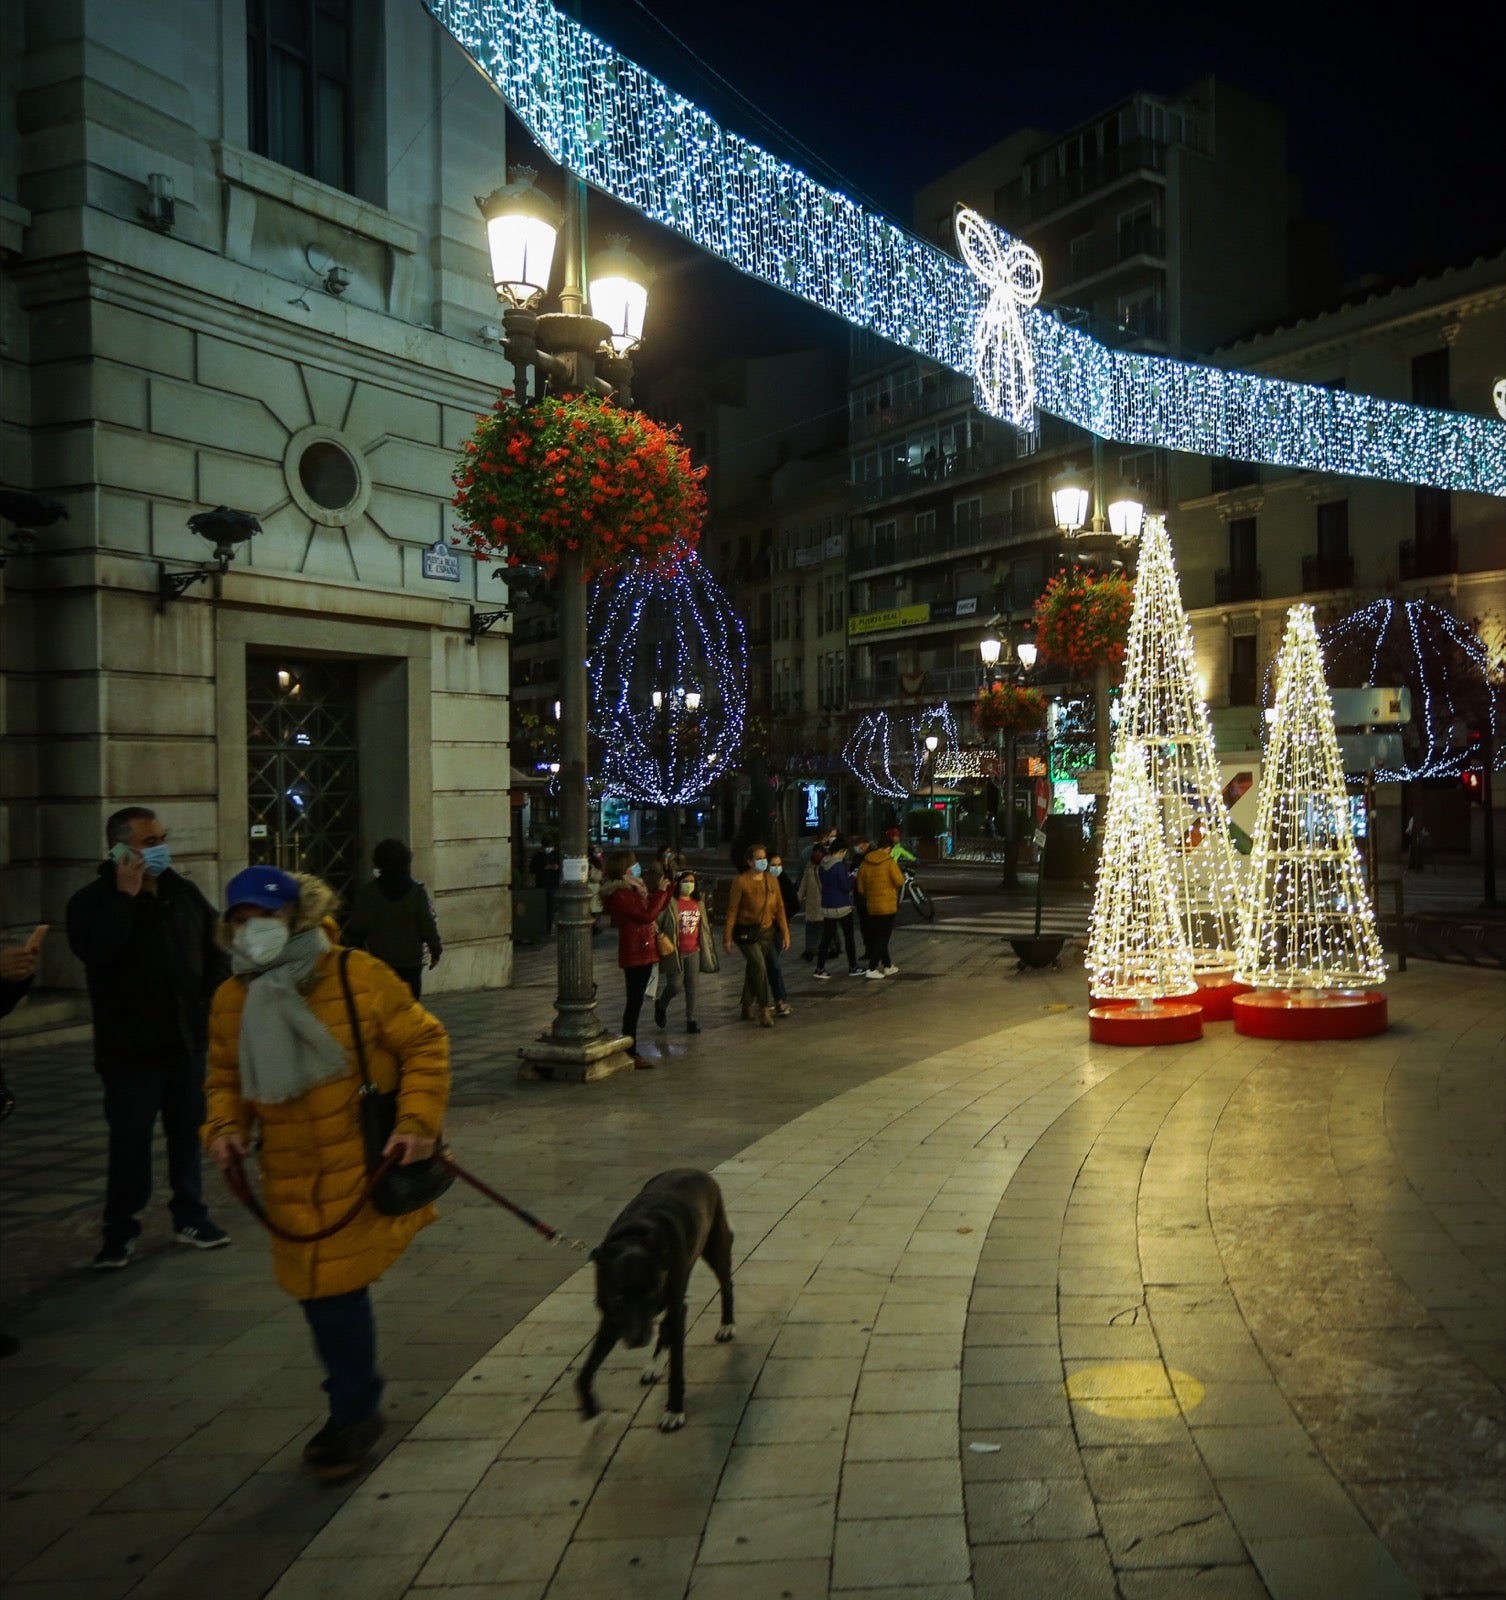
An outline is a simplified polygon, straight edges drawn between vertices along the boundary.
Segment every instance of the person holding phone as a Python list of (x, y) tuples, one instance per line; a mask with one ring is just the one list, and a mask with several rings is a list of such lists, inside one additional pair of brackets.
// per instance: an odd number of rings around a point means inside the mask
[(127, 1267), (141, 1226), (138, 1215), (152, 1195), (152, 1135), (160, 1117), (166, 1139), (172, 1230), (176, 1242), (203, 1250), (224, 1247), (230, 1238), (210, 1217), (203, 1199), (199, 1129), (204, 1117), (204, 1082), (209, 1003), (231, 968), (216, 938), (217, 914), (196, 885), (172, 870), (167, 829), (155, 811), (132, 805), (114, 813), (105, 824), (109, 854), (92, 882), (71, 897), (66, 912), (67, 943), (83, 964), (93, 1017), (95, 1065), (101, 1079), (109, 1140), (102, 1244), (92, 1263), (99, 1270)]

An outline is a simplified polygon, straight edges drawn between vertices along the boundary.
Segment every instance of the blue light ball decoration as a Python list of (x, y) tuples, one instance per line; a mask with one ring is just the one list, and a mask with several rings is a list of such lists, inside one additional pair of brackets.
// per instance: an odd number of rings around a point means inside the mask
[[(706, 791), (712, 780), (731, 769), (743, 734), (748, 676), (747, 644), (743, 624), (721, 587), (692, 550), (672, 565), (636, 564), (593, 587), (588, 617), (590, 706), (588, 727), (601, 746), (599, 782), (603, 792), (658, 807), (688, 804)], [(685, 697), (699, 694), (699, 704), (691, 706)]]
[(1466, 728), (1491, 730), (1497, 770), (1506, 762), (1501, 738), (1503, 689), (1498, 671), (1493, 672), (1487, 649), (1477, 633), (1445, 608), (1430, 599), (1378, 599), (1319, 631), (1331, 686), (1405, 686), (1411, 690), (1412, 716), (1401, 729), (1405, 759), (1400, 767), (1376, 770), (1377, 781), (1403, 781), (1458, 777), (1476, 758), (1462, 735)]

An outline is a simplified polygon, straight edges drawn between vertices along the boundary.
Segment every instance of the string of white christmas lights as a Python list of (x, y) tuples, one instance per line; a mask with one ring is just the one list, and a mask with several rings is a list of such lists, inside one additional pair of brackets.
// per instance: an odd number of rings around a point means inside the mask
[[(978, 352), (998, 349), (980, 330), (990, 325), (991, 294), (966, 265), (738, 136), (544, 0), (425, 0), (431, 12), (487, 75), (552, 159), (573, 173), (754, 277), (789, 291), (881, 337), (985, 382)], [(1506, 426), (1494, 418), (1436, 411), (1351, 393), (1110, 349), (1033, 305), (1019, 313), (1036, 387), (1035, 405), (1105, 438), (1205, 455), (1506, 495)], [(996, 413), (1014, 419), (1015, 400), (1000, 393)], [(984, 223), (1005, 258), (1014, 241)]]
[(1192, 632), (1182, 603), (1170, 539), (1163, 516), (1150, 514), (1143, 524), (1120, 707), (1119, 738), (1143, 746), (1148, 783), (1159, 812), (1174, 901), (1197, 969), (1208, 971), (1231, 968), (1238, 954), (1241, 930), (1239, 881), (1210, 720), (1198, 691)]
[[(842, 760), (858, 781), (873, 794), (888, 799), (905, 799), (917, 793), (916, 786), (933, 767), (938, 777), (960, 763), (960, 742), (955, 718), (945, 701), (900, 721), (883, 710), (864, 714), (843, 747)], [(928, 733), (939, 738), (934, 758), (923, 742)], [(908, 743), (908, 769), (904, 764), (900, 744)], [(895, 769), (897, 756), (901, 760), (899, 773)]]
[(1157, 799), (1150, 784), (1142, 745), (1122, 740), (1114, 756), (1101, 863), (1090, 921), (1086, 962), (1093, 997), (1149, 999), (1194, 993), (1197, 988), (1192, 950), (1188, 943), (1168, 868)]
[[(741, 740), (746, 706), (747, 652), (743, 624), (715, 579), (692, 551), (674, 571), (636, 565), (594, 590), (589, 617), (590, 731), (602, 742), (600, 781), (603, 791), (655, 806), (685, 804), (702, 794), (713, 777), (728, 769)], [(686, 696), (700, 695), (695, 705)]]
[(1277, 665), (1275, 715), (1260, 785), (1249, 873), (1252, 894), (1235, 978), (1254, 987), (1316, 990), (1364, 987), (1385, 982), (1384, 959), (1350, 818), (1350, 808), (1312, 606), (1301, 604), (1291, 607)]

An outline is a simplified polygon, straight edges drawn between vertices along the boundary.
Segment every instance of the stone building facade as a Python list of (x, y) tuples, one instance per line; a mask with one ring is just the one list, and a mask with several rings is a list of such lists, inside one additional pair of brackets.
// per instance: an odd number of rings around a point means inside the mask
[[(450, 468), (460, 442), (512, 373), (494, 341), (497, 314), (474, 197), (504, 181), (504, 106), (420, 8), (393, 0), (292, 0), (275, 8), (254, 0), (31, 0), (4, 9), (0, 53), (9, 62), (0, 109), (0, 354), (3, 358), (0, 481), (61, 500), (68, 514), (20, 552), (13, 537), (3, 575), (0, 818), (6, 932), (61, 921), (66, 899), (102, 858), (104, 817), (128, 802), (156, 806), (170, 827), (175, 863), (210, 894), (248, 861), (321, 872), (348, 892), (382, 836), (406, 837), (436, 902), (447, 949), (433, 986), (472, 987), (509, 981), (508, 649), (505, 624), (473, 639), (472, 611), (506, 601), (499, 584), (448, 549)], [(261, 524), (224, 571), (163, 600), (162, 576), (204, 566), (212, 551), (187, 520), (220, 504), (253, 514)], [(45, 946), (44, 986), (76, 991), (80, 975), (60, 936)]]

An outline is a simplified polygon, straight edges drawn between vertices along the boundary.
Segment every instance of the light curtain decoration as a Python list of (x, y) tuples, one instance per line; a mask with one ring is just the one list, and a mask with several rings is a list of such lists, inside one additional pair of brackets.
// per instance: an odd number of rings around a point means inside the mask
[(1147, 515), (1143, 526), (1120, 704), (1119, 738), (1142, 745), (1148, 782), (1159, 819), (1175, 905), (1197, 969), (1210, 972), (1232, 968), (1238, 954), (1241, 931), (1240, 885), (1208, 711), (1198, 691), (1192, 634), (1181, 599), (1170, 539), (1163, 516)]
[(1261, 778), (1250, 866), (1250, 904), (1235, 979), (1258, 988), (1309, 990), (1364, 988), (1385, 982), (1386, 967), (1350, 818), (1350, 808), (1312, 607), (1303, 603), (1290, 608), (1278, 663), (1274, 722)]
[[(854, 325), (977, 379), (977, 331), (989, 312), (990, 290), (961, 262), (722, 127), (701, 109), (543, 0), (428, 0), (429, 9), (487, 75), (552, 159), (574, 174), (754, 277), (784, 289)], [(1436, 411), (1358, 394), (1110, 349), (1035, 305), (1019, 312), (1035, 376), (1037, 406), (1106, 439), (1235, 459), (1506, 495), (1506, 425), (1494, 418)], [(994, 229), (1003, 255), (1012, 240)]]
[(973, 341), (973, 372), (981, 409), (1026, 430), (1034, 426), (1036, 395), (1033, 351), (1025, 332), (1022, 313), (1039, 303), (1043, 282), (1042, 262), (1034, 250), (995, 229), (976, 211), (958, 206), (955, 219), (956, 238), (963, 261), (988, 291), (989, 300), (975, 321)]

